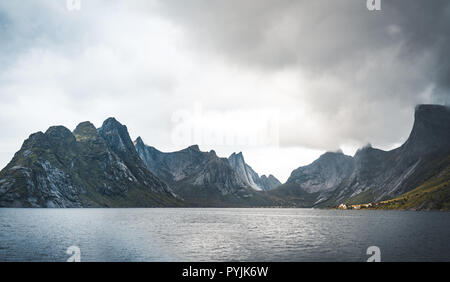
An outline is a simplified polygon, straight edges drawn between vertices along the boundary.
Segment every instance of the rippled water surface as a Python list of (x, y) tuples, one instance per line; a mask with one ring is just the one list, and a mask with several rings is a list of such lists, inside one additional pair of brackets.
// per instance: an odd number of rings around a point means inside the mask
[(438, 212), (368, 211), (312, 210), (308, 209), (0, 209), (0, 261), (66, 261), (70, 255), (65, 254), (68, 247), (74, 245), (81, 249), (81, 261), (365, 261), (369, 257), (366, 253), (368, 246), (378, 246), (381, 250), (381, 260), (386, 261), (450, 261), (450, 213)]

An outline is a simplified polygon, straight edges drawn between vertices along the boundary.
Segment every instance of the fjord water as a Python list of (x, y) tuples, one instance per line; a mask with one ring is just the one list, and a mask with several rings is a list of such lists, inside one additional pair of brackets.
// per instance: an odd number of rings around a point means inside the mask
[(377, 246), (381, 249), (381, 261), (450, 261), (450, 213), (442, 212), (370, 211), (350, 211), (303, 209), (164, 209), (0, 209), (0, 261), (65, 261), (70, 257), (66, 253), (67, 248), (74, 245), (81, 249), (81, 261), (365, 261), (370, 256), (365, 253), (369, 246)]

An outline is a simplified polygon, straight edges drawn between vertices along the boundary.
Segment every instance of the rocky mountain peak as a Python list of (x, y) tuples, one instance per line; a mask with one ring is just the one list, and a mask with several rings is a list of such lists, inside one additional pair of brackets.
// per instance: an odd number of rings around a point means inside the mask
[[(278, 179), (273, 175), (271, 174), (266, 178), (270, 179), (274, 179), (278, 181)], [(264, 176), (265, 176), (265, 175), (264, 174)]]
[(44, 142), (48, 142), (47, 139), (46, 135), (42, 132), (40, 131), (30, 135), (24, 142), (21, 150), (29, 149), (36, 146), (36, 145), (41, 144)]
[(48, 129), (45, 133), (50, 143), (55, 146), (69, 146), (73, 145), (76, 141), (75, 137), (70, 130), (63, 126), (53, 126), (49, 128)]
[(235, 152), (231, 154), (228, 159), (230, 160), (228, 161), (235, 163), (235, 165), (241, 164), (240, 165), (246, 164), (245, 163), (244, 157), (242, 153), (243, 152), (236, 153)]
[(355, 153), (354, 157), (357, 158), (363, 155), (368, 154), (369, 154), (374, 151), (378, 150), (379, 149), (374, 149), (370, 143), (368, 143), (362, 147), (358, 148), (356, 152)]
[(260, 185), (262, 186), (263, 190), (270, 190), (275, 188), (281, 185), (282, 184), (276, 177), (271, 174), (267, 177), (266, 175), (262, 175), (260, 178)]
[(70, 130), (63, 126), (50, 126), (45, 133), (48, 137), (61, 137), (65, 138), (66, 137), (73, 136), (72, 132)]
[(330, 152), (326, 152), (312, 163), (306, 166), (300, 167), (293, 171), (287, 182), (297, 185), (300, 189), (309, 193), (323, 192), (326, 191), (333, 191), (350, 176), (354, 168), (354, 161), (353, 157), (345, 155), (342, 153)]
[(228, 159), (231, 165), (236, 168), (236, 167), (241, 166), (245, 169), (244, 166), (245, 162), (242, 153), (232, 153), (229, 157)]
[(139, 136), (134, 142), (135, 146), (143, 146), (145, 145), (141, 137)]
[(324, 162), (335, 161), (351, 159), (353, 158), (350, 156), (345, 155), (342, 151), (337, 152), (329, 151), (330, 152), (326, 152), (320, 156), (318, 160), (315, 161), (318, 162)]
[(195, 151), (199, 151), (200, 152), (199, 146), (195, 144), (196, 145), (192, 145), (187, 148), (189, 150)]
[(116, 120), (115, 118), (111, 117), (104, 121), (102, 127), (98, 131), (101, 136), (105, 139), (107, 143), (114, 151), (124, 153), (126, 152), (134, 154), (136, 153), (133, 143), (128, 132), (127, 127)]
[(115, 117), (110, 117), (108, 118), (103, 122), (102, 127), (123, 127), (123, 125), (119, 122), (117, 121)]
[(87, 121), (86, 121), (77, 125), (77, 126), (73, 132), (74, 135), (77, 141), (81, 141), (85, 140), (94, 139), (98, 138), (99, 136), (98, 132), (96, 128), (91, 122)]
[(427, 104), (420, 104), (415, 107), (415, 120), (418, 121), (423, 121), (427, 120), (429, 121), (436, 122), (442, 119), (448, 119), (448, 115), (450, 114), (450, 107), (445, 105)]
[(282, 184), (275, 178), (269, 180), (269, 179), (265, 177), (261, 177), (246, 163), (242, 152), (234, 153), (229, 156), (228, 161), (231, 166), (236, 172), (236, 173), (244, 183), (255, 190), (269, 190), (274, 188)]
[(373, 155), (379, 155), (385, 153), (385, 151), (378, 149), (374, 148), (369, 144), (357, 150), (354, 156), (355, 160), (358, 160), (365, 157)]
[(415, 118), (413, 127), (410, 135), (403, 147), (408, 150), (413, 154), (420, 153), (424, 151), (434, 151), (442, 149), (448, 149), (448, 140), (450, 140), (450, 107), (441, 105), (424, 105), (426, 104), (416, 106), (415, 111)]

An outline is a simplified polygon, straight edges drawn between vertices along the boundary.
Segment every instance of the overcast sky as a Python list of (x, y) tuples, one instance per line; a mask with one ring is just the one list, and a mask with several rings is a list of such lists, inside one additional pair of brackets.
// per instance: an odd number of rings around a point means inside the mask
[(0, 1), (0, 166), (4, 167), (31, 132), (44, 131), (51, 125), (64, 125), (72, 131), (79, 122), (89, 120), (99, 127), (107, 117), (113, 116), (127, 126), (133, 139), (141, 135), (145, 143), (164, 151), (178, 150), (197, 142), (204, 151), (213, 149), (222, 157), (242, 150), (247, 161), (259, 174), (273, 174), (284, 182), (293, 169), (311, 162), (325, 151), (341, 149), (352, 156), (356, 149), (368, 143), (383, 149), (391, 149), (405, 141), (412, 127), (414, 106), (420, 103), (450, 104), (450, 68), (450, 1), (381, 0), (381, 11), (368, 11), (365, 0), (322, 1), (278, 0), (195, 0), (111, 1), (81, 0), (81, 10), (68, 10), (66, 0), (34, 1)]

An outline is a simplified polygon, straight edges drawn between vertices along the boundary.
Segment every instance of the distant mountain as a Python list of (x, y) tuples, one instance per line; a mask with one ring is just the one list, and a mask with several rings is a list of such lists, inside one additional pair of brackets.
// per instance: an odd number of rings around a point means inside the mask
[(355, 167), (355, 163), (353, 158), (345, 155), (341, 152), (326, 152), (310, 165), (298, 168), (292, 172), (286, 183), (270, 192), (280, 197), (286, 198), (293, 203), (302, 207), (306, 207), (315, 206), (320, 203), (327, 200), (331, 197), (341, 188), (346, 187), (349, 182)]
[(165, 183), (151, 173), (146, 167), (137, 154), (130, 138), (126, 127), (118, 122), (113, 118), (108, 118), (98, 130), (89, 122), (80, 123), (73, 132), (62, 126), (52, 126), (45, 133), (39, 132), (31, 135), (23, 144), (12, 160), (0, 173), (0, 206), (5, 207), (136, 207), (177, 206), (184, 204)]
[(287, 182), (288, 183), (294, 183), (300, 186), (304, 190), (309, 193), (333, 191), (335, 189), (346, 182), (351, 175), (355, 167), (355, 164), (353, 158), (345, 155), (341, 152), (327, 152), (320, 157), (310, 165), (303, 167), (301, 167), (293, 171)]
[(254, 189), (258, 191), (265, 191), (270, 190), (281, 185), (281, 183), (273, 175), (269, 175), (269, 178), (264, 175), (260, 177), (245, 161), (242, 152), (238, 153), (239, 154), (233, 153), (228, 159), (231, 166), (235, 171), (239, 177), (245, 184)]
[(316, 206), (332, 206), (342, 202), (351, 203), (361, 203), (376, 202), (397, 197), (420, 186), (428, 181), (435, 179), (447, 179), (443, 176), (450, 153), (450, 107), (434, 105), (420, 105), (416, 107), (414, 125), (408, 140), (400, 147), (391, 151), (384, 151), (372, 148), (370, 145), (358, 150), (354, 157), (346, 156), (341, 153), (326, 153), (310, 165), (294, 170), (287, 182), (272, 192), (276, 196), (289, 199), (292, 204), (305, 207)]
[[(141, 138), (137, 138), (135, 142), (136, 151), (147, 166), (150, 171), (167, 182), (174, 191), (190, 204), (197, 206), (251, 206), (272, 205), (272, 199), (263, 193), (254, 190), (261, 190), (249, 177), (240, 170), (232, 166), (229, 159), (218, 157), (214, 151), (206, 152), (200, 151), (197, 145), (192, 146), (180, 151), (168, 153), (162, 152), (151, 146), (146, 146)], [(240, 163), (245, 167), (246, 163)], [(271, 184), (275, 181), (271, 178)], [(252, 170), (253, 174), (258, 175)]]

